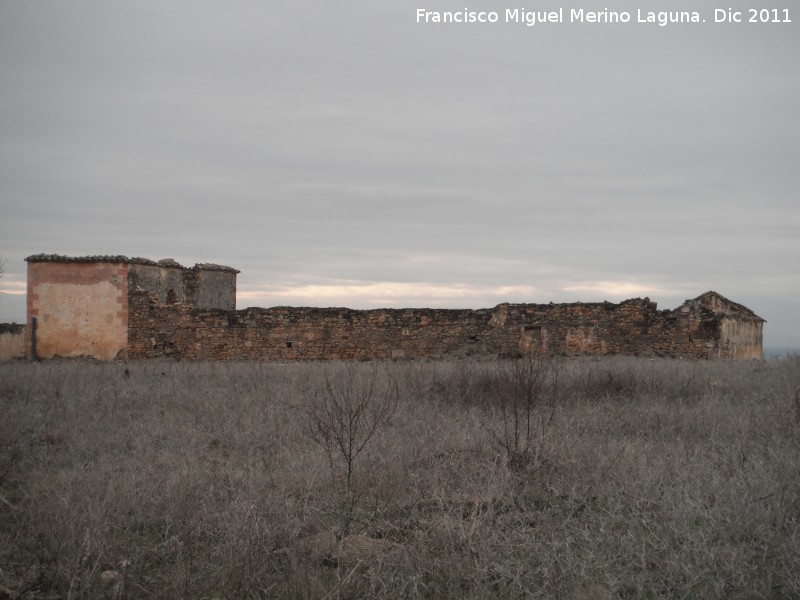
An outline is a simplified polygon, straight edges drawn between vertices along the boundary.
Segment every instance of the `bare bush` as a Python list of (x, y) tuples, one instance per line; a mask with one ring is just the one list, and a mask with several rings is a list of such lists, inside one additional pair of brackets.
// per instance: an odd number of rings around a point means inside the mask
[(496, 398), (495, 402), (500, 414), (500, 425), (492, 429), (492, 435), (496, 443), (506, 455), (510, 466), (519, 468), (538, 467), (545, 459), (547, 448), (550, 442), (551, 428), (558, 402), (559, 386), (559, 371), (555, 358), (543, 358), (530, 357), (499, 363), (498, 368), (499, 375), (495, 390)]
[(388, 425), (397, 408), (399, 396), (397, 384), (387, 371), (380, 372), (376, 366), (371, 365), (367, 368), (354, 363), (342, 363), (335, 369), (325, 368), (322, 383), (312, 392), (311, 397), (303, 410), (307, 414), (308, 436), (325, 451), (330, 469), (332, 488), (342, 501), (337, 508), (338, 527), (336, 534), (337, 539), (343, 539), (351, 533), (356, 508), (366, 490), (361, 484), (360, 462), (362, 455), (379, 431)]

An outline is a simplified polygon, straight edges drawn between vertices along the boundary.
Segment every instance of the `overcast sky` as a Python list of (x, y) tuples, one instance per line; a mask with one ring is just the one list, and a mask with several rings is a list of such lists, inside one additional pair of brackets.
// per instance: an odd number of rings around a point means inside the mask
[[(0, 4), (0, 254), (7, 260), (0, 284), (0, 321), (24, 321), (25, 256), (41, 252), (74, 255), (116, 254), (225, 264), (239, 268), (239, 307), (285, 305), (372, 307), (490, 307), (502, 302), (612, 301), (647, 296), (666, 309), (711, 289), (744, 304), (766, 319), (765, 346), (800, 346), (800, 6), (793, 0), (774, 0), (768, 6), (788, 10), (792, 24), (713, 24), (715, 7), (747, 8), (747, 2), (587, 0), (535, 1), (535, 10), (563, 8), (565, 23), (506, 24), (504, 11), (525, 6), (508, 0), (394, 0), (134, 0), (3, 0)], [(417, 9), (463, 11), (498, 11), (500, 22), (483, 24), (418, 24)], [(706, 23), (660, 25), (637, 23), (637, 10), (697, 10)], [(569, 23), (570, 9), (631, 11), (628, 24)]]

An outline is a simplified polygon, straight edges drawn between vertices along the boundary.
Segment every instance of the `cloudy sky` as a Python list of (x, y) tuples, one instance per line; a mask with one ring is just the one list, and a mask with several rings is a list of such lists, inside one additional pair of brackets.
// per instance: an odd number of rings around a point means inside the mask
[[(490, 307), (502, 302), (597, 301), (647, 296), (669, 309), (712, 288), (766, 317), (765, 345), (800, 347), (800, 10), (794, 0), (774, 0), (769, 7), (789, 10), (790, 23), (714, 23), (714, 7), (746, 9), (741, 1), (536, 0), (534, 9), (564, 10), (563, 23), (506, 23), (504, 10), (524, 7), (510, 0), (338, 0), (4, 0), (0, 5), (0, 253), (6, 260), (0, 287), (0, 321), (24, 321), (25, 256), (42, 252), (75, 255), (113, 254), (228, 264), (239, 269), (239, 306), (307, 305), (363, 308), (383, 306)], [(416, 9), (462, 11), (498, 11), (497, 24), (418, 24)], [(637, 11), (697, 10), (706, 23), (657, 25), (637, 22)], [(631, 11), (630, 24), (569, 23), (570, 9)]]

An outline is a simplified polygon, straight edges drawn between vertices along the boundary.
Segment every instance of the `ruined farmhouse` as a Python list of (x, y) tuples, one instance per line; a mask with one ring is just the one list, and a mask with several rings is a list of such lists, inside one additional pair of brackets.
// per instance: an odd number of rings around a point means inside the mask
[(28, 257), (27, 323), (13, 334), (24, 338), (24, 354), (29, 358), (90, 357), (103, 360), (165, 358), (196, 360), (243, 360), (282, 361), (339, 359), (356, 360), (441, 357), (478, 353), (509, 357), (555, 353), (565, 355), (642, 355), (714, 359), (761, 359), (763, 319), (745, 307), (710, 291), (671, 310), (660, 310), (648, 298), (627, 300), (620, 303), (503, 304), (487, 309), (382, 309), (312, 308), (284, 307), (235, 309), (237, 269), (208, 263), (185, 267), (170, 259), (157, 261), (121, 256), (72, 257), (40, 254)]

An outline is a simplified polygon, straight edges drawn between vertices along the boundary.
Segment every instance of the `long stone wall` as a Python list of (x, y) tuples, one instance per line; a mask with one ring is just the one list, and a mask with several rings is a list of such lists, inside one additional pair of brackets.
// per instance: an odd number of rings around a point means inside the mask
[(278, 361), (313, 360), (357, 360), (436, 357), (474, 353), (514, 356), (555, 352), (568, 355), (591, 354), (644, 354), (701, 358), (717, 357), (718, 351), (718, 321), (710, 310), (700, 307), (690, 310), (660, 311), (647, 299), (630, 300), (622, 303), (524, 304), (502, 304), (492, 309), (473, 310), (413, 309), (354, 310), (342, 308), (252, 308), (238, 311), (202, 310), (183, 305), (164, 306), (153, 293), (133, 292), (130, 297), (128, 350), (130, 358), (169, 357), (192, 360), (255, 360)]
[(420, 309), (416, 310), (383, 309), (362, 311), (343, 308), (252, 308), (238, 311), (200, 310), (181, 305), (161, 306), (152, 294), (137, 293), (132, 296), (129, 331), (129, 354), (131, 358), (148, 358), (168, 356), (189, 359), (242, 360), (321, 360), (332, 359), (357, 360), (431, 356), (440, 356), (471, 344), (490, 342), (490, 311)]

